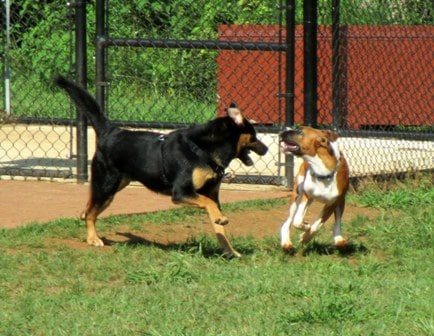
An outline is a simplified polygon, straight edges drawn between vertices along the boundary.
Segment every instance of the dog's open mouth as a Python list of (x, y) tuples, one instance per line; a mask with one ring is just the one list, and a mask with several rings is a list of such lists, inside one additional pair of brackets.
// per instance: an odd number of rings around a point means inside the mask
[(249, 155), (250, 151), (251, 150), (245, 149), (244, 148), (238, 157), (246, 166), (252, 166), (254, 164), (253, 161)]
[(296, 154), (299, 152), (300, 148), (300, 147), (296, 142), (290, 141), (282, 141), (280, 144), (280, 148), (283, 153), (289, 153)]

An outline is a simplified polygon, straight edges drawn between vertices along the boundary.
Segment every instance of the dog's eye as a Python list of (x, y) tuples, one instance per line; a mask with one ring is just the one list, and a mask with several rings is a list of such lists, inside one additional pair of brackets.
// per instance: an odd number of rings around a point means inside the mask
[(299, 125), (295, 125), (293, 126), (287, 126), (282, 130), (285, 131), (301, 131), (302, 129)]

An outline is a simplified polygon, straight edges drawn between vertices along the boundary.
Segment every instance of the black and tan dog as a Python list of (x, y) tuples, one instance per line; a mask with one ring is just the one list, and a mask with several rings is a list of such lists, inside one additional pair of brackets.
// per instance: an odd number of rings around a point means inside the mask
[[(303, 161), (294, 182), (294, 191), (292, 196), (288, 218), (281, 227), (281, 245), (283, 249), (288, 251), (294, 249), (290, 237), (290, 228), (294, 227), (304, 231), (301, 236), (301, 243), (309, 242), (331, 215), (335, 214), (335, 220), (333, 232), (334, 244), (339, 247), (345, 246), (347, 242), (341, 235), (341, 220), (345, 206), (345, 199), (349, 184), (349, 170), (348, 165), (343, 155), (339, 150), (336, 143), (339, 134), (329, 130), (321, 130), (308, 127), (300, 127), (287, 130), (280, 134), (281, 152), (302, 157)], [(314, 200), (321, 202), (324, 206), (317, 219), (310, 225), (304, 223), (304, 217), (309, 206)]]
[(98, 215), (109, 206), (116, 193), (128, 185), (132, 181), (138, 181), (153, 191), (171, 196), (173, 202), (206, 209), (225, 255), (232, 257), (241, 256), (231, 245), (226, 235), (224, 226), (229, 220), (220, 212), (219, 191), (225, 169), (233, 159), (238, 158), (245, 164), (250, 165), (254, 163), (248, 155), (250, 150), (260, 155), (264, 155), (268, 149), (257, 137), (253, 127), (233, 103), (227, 110), (227, 116), (212, 120), (204, 124), (174, 131), (168, 134), (163, 134), (146, 131), (137, 131), (122, 129), (113, 125), (104, 115), (96, 101), (85, 90), (63, 77), (59, 77), (55, 80), (57, 85), (64, 89), (92, 124), (97, 137), (97, 144), (91, 167), (91, 189), (90, 198), (83, 215), (87, 228), (87, 243), (96, 246), (104, 246), (103, 241), (98, 237), (95, 226)]

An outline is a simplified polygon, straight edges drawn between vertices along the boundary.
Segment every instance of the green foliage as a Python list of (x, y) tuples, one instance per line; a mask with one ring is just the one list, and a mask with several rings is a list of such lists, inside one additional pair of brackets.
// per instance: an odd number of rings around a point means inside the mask
[(69, 16), (68, 9), (64, 3), (57, 1), (46, 3), (40, 3), (30, 0), (22, 1), (22, 6), (16, 6), (19, 11), (18, 16), (20, 20), (12, 20), (11, 30), (12, 42), (10, 53), (11, 67), (18, 70), (21, 76), (27, 77), (35, 72), (42, 81), (47, 82), (51, 79), (53, 73), (69, 73), (68, 53), (71, 47), (71, 33), (70, 29), (71, 25), (67, 19)]
[[(376, 0), (340, 0), (340, 10), (341, 24), (348, 25), (428, 25), (433, 24), (433, 2), (430, 0), (414, 0), (410, 1), (394, 0), (388, 0), (384, 1)], [(319, 20), (319, 24), (331, 24), (331, 0), (319, 0), (318, 4)]]
[[(178, 40), (214, 40), (218, 38), (218, 27), (223, 24), (278, 24), (279, 12), (276, 0), (204, 1), (185, 0), (135, 1), (125, 1), (115, 0), (109, 2), (109, 36), (114, 37), (173, 39)], [(16, 73), (25, 78), (33, 74), (48, 86), (54, 73), (70, 73), (70, 51), (73, 47), (71, 42), (74, 35), (73, 24), (74, 7), (58, 1), (39, 2), (24, 0), (13, 4), (13, 10), (11, 33), (13, 43), (10, 52), (12, 67)], [(165, 97), (208, 98), (214, 100), (216, 89), (217, 51), (204, 49), (200, 50), (175, 50), (163, 53), (159, 50), (120, 48), (110, 48), (110, 80), (115, 82), (129, 78), (141, 78), (145, 91), (157, 93)], [(360, 0), (341, 0), (341, 24), (432, 24), (433, 6), (430, 0), (402, 1), (398, 0), (379, 1)], [(89, 78), (94, 78), (94, 69), (91, 65), (94, 61), (95, 5), (87, 4), (87, 15)], [(331, 1), (322, 0), (318, 2), (319, 24), (331, 24)], [(303, 1), (296, 0), (296, 22), (301, 25), (303, 17)]]

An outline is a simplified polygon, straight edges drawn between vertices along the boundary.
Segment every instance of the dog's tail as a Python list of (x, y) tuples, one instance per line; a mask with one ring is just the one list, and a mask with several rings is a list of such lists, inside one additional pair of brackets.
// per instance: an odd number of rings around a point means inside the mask
[(110, 124), (108, 120), (102, 111), (100, 107), (94, 98), (85, 90), (76, 84), (68, 80), (62, 76), (58, 76), (55, 80), (56, 84), (67, 92), (73, 101), (84, 115), (89, 119), (97, 135), (99, 135), (103, 132), (108, 128)]

